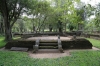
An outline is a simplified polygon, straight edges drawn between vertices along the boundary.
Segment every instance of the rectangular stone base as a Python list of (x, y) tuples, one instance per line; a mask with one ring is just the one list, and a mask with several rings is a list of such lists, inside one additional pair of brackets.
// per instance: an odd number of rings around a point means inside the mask
[(14, 51), (28, 51), (28, 48), (17, 47), (13, 47), (9, 50)]

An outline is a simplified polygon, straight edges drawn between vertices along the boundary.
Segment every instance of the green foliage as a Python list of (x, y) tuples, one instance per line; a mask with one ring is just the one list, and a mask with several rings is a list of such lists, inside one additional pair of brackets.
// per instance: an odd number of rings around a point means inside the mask
[(87, 14), (86, 13), (87, 17), (91, 17), (89, 16), (94, 15), (95, 7), (91, 6), (91, 4), (88, 4), (84, 7)]
[(32, 20), (30, 19), (25, 20), (26, 23), (27, 21), (27, 23), (24, 28), (30, 31), (31, 30), (32, 30), (34, 26), (35, 28), (35, 29), (39, 31), (39, 30), (41, 31), (43, 29), (48, 29), (50, 24), (51, 26), (52, 24), (53, 29), (56, 29), (57, 31), (58, 26), (57, 28), (58, 20), (59, 20), (61, 21), (63, 26), (62, 28), (66, 29), (66, 26), (63, 25), (65, 25), (69, 23), (70, 23), (76, 27), (79, 25), (76, 23), (81, 22), (82, 22), (84, 18), (83, 17), (84, 9), (82, 8), (78, 9), (77, 10), (75, 6), (77, 6), (74, 4), (80, 3), (80, 0), (62, 0), (64, 1), (60, 0), (54, 0), (50, 1), (44, 0), (38, 0), (38, 1), (34, 3), (34, 2), (33, 0), (33, 4), (29, 6), (31, 6), (31, 10), (30, 8), (27, 13), (31, 14), (33, 15), (33, 19)]
[[(44, 0), (45, 1), (40, 1), (40, 0), (35, 4), (35, 8), (31, 10), (31, 12), (34, 17), (32, 21), (33, 21), (33, 25), (35, 28), (35, 29), (40, 31), (42, 29), (46, 28), (48, 25), (49, 20), (48, 20), (51, 15), (52, 11), (52, 8), (50, 7), (50, 3)], [(47, 26), (44, 26), (45, 25)]]
[(92, 31), (95, 27), (95, 25), (93, 21), (89, 21), (85, 23), (85, 25), (84, 30), (88, 31)]
[(96, 29), (97, 27), (99, 31), (100, 29), (100, 2), (97, 6), (97, 7), (95, 11), (95, 15), (96, 17), (94, 19), (94, 23), (96, 27)]
[[(88, 24), (90, 22), (84, 22), (92, 15), (94, 15), (95, 8), (89, 4), (81, 3), (80, 0), (48, 0), (50, 1), (46, 0), (30, 0), (32, 1), (28, 0), (27, 1), (21, 0), (11, 0), (13, 1), (7, 0), (7, 3), (8, 7), (12, 7), (7, 9), (9, 9), (9, 16), (11, 17), (7, 17), (10, 19), (12, 16), (12, 19), (7, 21), (11, 21), (10, 24), (10, 25), (12, 24), (13, 26), (14, 22), (13, 23), (14, 19), (18, 19), (23, 13), (27, 13), (27, 15), (33, 15), (33, 18), (31, 19), (25, 18), (21, 18), (26, 20), (23, 20), (22, 23), (21, 22), (21, 20), (19, 24), (17, 23), (16, 22), (13, 28), (13, 31), (18, 32), (30, 32), (34, 31), (34, 29), (38, 31), (43, 31), (41, 30), (49, 29), (49, 25), (53, 25), (52, 26), (54, 30), (58, 30), (57, 23), (58, 25), (58, 21), (59, 19), (62, 23), (62, 27), (61, 25), (59, 26), (66, 30), (66, 25), (70, 24), (75, 27), (76, 30), (78, 27), (78, 23), (82, 23), (86, 26), (85, 29), (87, 29), (91, 26), (94, 26), (94, 23)], [(94, 21), (96, 26), (96, 28), (100, 29), (99, 28), (100, 26), (99, 21), (100, 23), (99, 14), (100, 10), (99, 9), (99, 5), (95, 13), (96, 17)], [(91, 29), (90, 27), (89, 31)], [(18, 15), (19, 12), (19, 17)], [(15, 14), (14, 16), (12, 15)], [(25, 22), (24, 24), (23, 21)], [(16, 5), (18, 6), (15, 6)], [(13, 13), (14, 12), (16, 13)]]
[[(35, 1), (36, 3), (36, 0), (25, 0), (27, 1), (23, 0), (0, 0), (0, 13), (1, 13), (3, 17), (4, 23), (5, 27), (4, 25), (5, 29), (4, 27), (5, 31), (5, 40), (7, 40), (8, 41), (12, 39), (11, 33), (11, 29), (16, 21), (23, 13), (27, 13), (31, 10), (34, 4)], [(33, 5), (31, 5), (32, 3)], [(3, 6), (3, 7), (2, 8), (2, 6)]]

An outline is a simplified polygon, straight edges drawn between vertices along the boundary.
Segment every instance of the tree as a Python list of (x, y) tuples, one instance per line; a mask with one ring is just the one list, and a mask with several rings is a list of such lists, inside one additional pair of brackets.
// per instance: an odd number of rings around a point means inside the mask
[(100, 30), (100, 3), (99, 3), (96, 8), (95, 10), (95, 14), (94, 23), (97, 29)]
[[(55, 6), (55, 12), (56, 20), (58, 23), (59, 25), (59, 19), (61, 23), (62, 21), (62, 26), (61, 24), (62, 28), (61, 30), (62, 32), (64, 27), (65, 27), (65, 31), (66, 29), (66, 24), (70, 22), (74, 22), (73, 23), (77, 22), (77, 19), (75, 18), (78, 18), (77, 13), (75, 11), (75, 3), (79, 2), (81, 0), (54, 0), (55, 4), (54, 8)], [(60, 28), (61, 27), (57, 28), (60, 29)], [(64, 24), (65, 26), (63, 26)]]
[[(47, 1), (43, 0), (43, 1), (40, 0), (36, 3), (35, 8), (36, 9), (32, 10), (33, 16), (36, 16), (33, 18), (34, 24), (33, 26), (37, 29), (35, 30), (37, 31), (41, 31), (42, 28), (44, 31), (45, 26), (42, 26), (46, 24), (48, 18), (51, 14), (52, 9), (51, 9), (50, 5)], [(35, 25), (36, 26), (34, 26), (34, 25)]]
[(3, 34), (4, 32), (4, 24), (2, 19), (2, 15), (0, 13), (0, 34)]
[[(28, 11), (31, 6), (31, 4), (34, 4), (33, 0), (29, 1), (31, 0), (0, 0), (0, 11), (3, 17), (5, 29), (5, 40), (11, 40), (12, 39), (11, 30), (12, 27), (21, 14)], [(2, 8), (2, 6), (3, 6), (3, 7)]]

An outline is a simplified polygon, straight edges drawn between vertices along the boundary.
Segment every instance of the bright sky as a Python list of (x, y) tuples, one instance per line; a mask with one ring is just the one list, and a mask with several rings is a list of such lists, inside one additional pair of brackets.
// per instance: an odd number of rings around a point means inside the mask
[[(91, 4), (92, 6), (96, 6), (96, 4), (100, 3), (100, 0), (81, 0), (81, 1), (86, 3), (87, 4)], [(91, 16), (90, 18), (95, 18), (95, 16)]]
[(99, 3), (100, 3), (100, 0), (81, 0), (81, 1), (86, 3), (87, 5), (88, 3), (94, 6)]
[[(100, 3), (100, 0), (81, 0), (81, 1), (86, 3), (87, 4), (91, 4), (93, 6), (97, 5), (96, 4)], [(51, 0), (46, 0), (49, 1), (53, 1)]]

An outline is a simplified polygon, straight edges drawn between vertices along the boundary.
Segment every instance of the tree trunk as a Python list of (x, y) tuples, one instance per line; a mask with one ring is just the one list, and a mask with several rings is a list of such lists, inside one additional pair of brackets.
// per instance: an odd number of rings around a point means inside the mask
[(9, 11), (7, 5), (7, 1), (5, 0), (0, 0), (1, 1), (0, 5), (1, 3), (0, 7), (1, 5), (4, 6), (0, 8), (3, 10), (1, 10), (4, 21), (4, 26), (5, 28), (4, 27), (5, 35), (5, 40), (8, 41), (12, 39), (11, 31), (10, 24), (8, 17), (9, 13), (8, 14)]
[(12, 36), (11, 29), (5, 29), (5, 40), (8, 41), (12, 40)]
[(2, 33), (2, 28), (1, 30), (2, 26), (1, 28), (1, 22), (0, 24), (0, 33)]
[(58, 28), (60, 33), (62, 33), (62, 28), (63, 30), (62, 26), (63, 28), (62, 23), (59, 19), (58, 22)]
[(11, 32), (10, 23), (8, 20), (7, 16), (4, 16), (4, 21), (5, 29), (4, 27), (5, 33), (5, 40), (7, 41), (12, 40), (12, 36)]
[(0, 23), (0, 33), (3, 34), (4, 33), (3, 28), (3, 23)]

